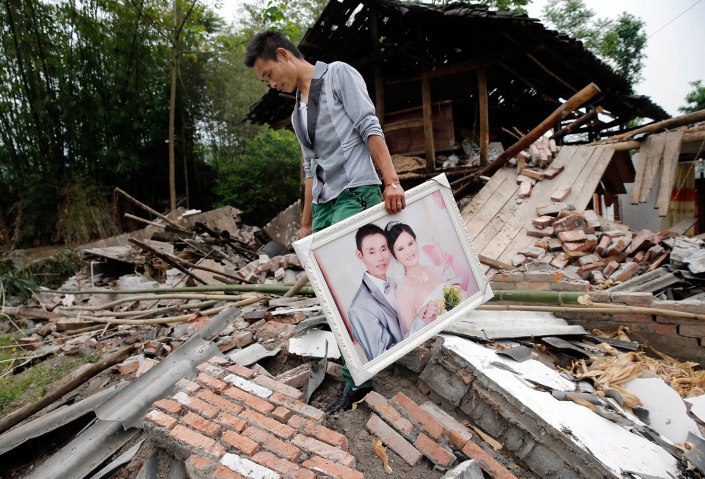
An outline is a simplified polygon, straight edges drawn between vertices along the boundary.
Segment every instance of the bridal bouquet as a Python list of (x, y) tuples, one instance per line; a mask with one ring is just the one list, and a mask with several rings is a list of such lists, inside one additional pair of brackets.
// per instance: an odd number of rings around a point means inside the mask
[(449, 311), (459, 304), (461, 299), (461, 288), (457, 285), (446, 285), (443, 290), (445, 302), (445, 310)]

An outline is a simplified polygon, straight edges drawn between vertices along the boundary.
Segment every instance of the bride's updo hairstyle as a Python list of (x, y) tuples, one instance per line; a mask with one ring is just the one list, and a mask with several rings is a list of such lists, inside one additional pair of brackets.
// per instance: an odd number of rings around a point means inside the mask
[(406, 224), (402, 223), (398, 221), (393, 221), (388, 223), (385, 227), (385, 236), (386, 236), (388, 245), (392, 255), (396, 258), (394, 250), (394, 245), (399, 236), (404, 232), (408, 233), (410, 235), (416, 240), (416, 235), (410, 226)]

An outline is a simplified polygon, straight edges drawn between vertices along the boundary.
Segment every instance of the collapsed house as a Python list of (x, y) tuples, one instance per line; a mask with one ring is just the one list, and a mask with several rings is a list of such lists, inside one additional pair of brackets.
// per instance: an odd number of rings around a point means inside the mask
[[(56, 292), (41, 293), (38, 305), (3, 308), (27, 334), (18, 342), (32, 355), (12, 373), (54, 356), (103, 353), (107, 356), (32, 405), (0, 420), (0, 451), (3, 477), (379, 478), (384, 477), (464, 478), (701, 477), (705, 472), (703, 453), (705, 378), (698, 366), (703, 360), (703, 241), (683, 236), (695, 223), (675, 217), (667, 224), (635, 231), (621, 223), (623, 210), (612, 207), (630, 183), (635, 202), (650, 198), (669, 215), (678, 160), (693, 161), (692, 147), (703, 139), (701, 127), (676, 133), (683, 148), (675, 149), (672, 133), (635, 138), (617, 137), (604, 143), (565, 146), (542, 139), (511, 157), (460, 210), (495, 294), (495, 301), (471, 313), (379, 374), (374, 393), (355, 409), (326, 418), (321, 409), (337, 394), (341, 360), (318, 301), (307, 288), (288, 298), (289, 286), (304, 273), (289, 248), (300, 212), (295, 204), (261, 230), (241, 224), (236, 208), (158, 215), (146, 229), (83, 246), (86, 267)], [(380, 0), (331, 2), (300, 47), (309, 58), (349, 60), (374, 86), (379, 112), (393, 154), (426, 155), (422, 160), (404, 157), (414, 182), (443, 166), (450, 178), (467, 178), (469, 162), (487, 163), (517, 140), (497, 125), (522, 137), (583, 86), (595, 81), (602, 91), (582, 110), (558, 120), (573, 124), (571, 131), (598, 137), (637, 116), (663, 120), (665, 113), (646, 98), (633, 96), (628, 86), (572, 40), (543, 28), (535, 20), (464, 5), (426, 6)], [(251, 121), (287, 122), (290, 108), (271, 91), (251, 110)], [(556, 305), (536, 305), (526, 289), (555, 297)], [(644, 160), (633, 164), (626, 151), (640, 146)], [(455, 151), (467, 161), (460, 169), (451, 156)], [(603, 122), (602, 111), (613, 113), (614, 121)], [(559, 59), (574, 58), (581, 68)]]

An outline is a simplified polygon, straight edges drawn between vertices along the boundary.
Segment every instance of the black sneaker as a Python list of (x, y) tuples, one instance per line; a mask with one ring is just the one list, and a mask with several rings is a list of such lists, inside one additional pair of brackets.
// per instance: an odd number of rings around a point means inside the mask
[(330, 415), (342, 410), (349, 410), (352, 408), (352, 404), (361, 400), (370, 392), (374, 389), (370, 387), (354, 389), (347, 386), (343, 389), (339, 398), (330, 406), (325, 410), (325, 414)]

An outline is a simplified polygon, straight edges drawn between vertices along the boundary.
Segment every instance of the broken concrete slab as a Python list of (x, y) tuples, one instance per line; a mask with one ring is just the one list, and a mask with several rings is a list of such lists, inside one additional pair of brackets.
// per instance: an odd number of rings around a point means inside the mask
[(569, 324), (564, 320), (555, 316), (551, 313), (522, 311), (482, 311), (474, 310), (450, 325), (445, 331), (461, 336), (486, 340), (508, 338), (534, 337), (546, 335), (581, 335), (587, 333), (583, 327)]
[[(525, 379), (540, 379), (540, 383), (559, 390), (575, 390), (575, 384), (561, 377), (558, 372), (534, 360), (518, 363), (503, 359), (490, 349), (468, 340), (449, 335), (443, 335), (445, 342), (440, 353), (431, 361), (421, 376), (433, 392), (450, 403), (457, 405), (488, 433), (504, 443), (508, 451), (531, 468), (535, 473), (544, 478), (621, 478), (623, 470), (646, 471), (650, 474), (666, 476), (680, 474), (677, 461), (661, 447), (595, 414), (589, 409), (574, 403), (555, 400), (549, 393), (533, 388)], [(444, 378), (456, 376), (455, 371), (464, 369), (473, 375), (473, 381), (459, 392), (454, 388), (437, 387)], [(521, 376), (501, 368), (490, 366), (495, 361), (507, 361)]]
[(686, 442), (689, 433), (702, 437), (696, 423), (688, 416), (685, 404), (679, 394), (659, 377), (653, 378), (636, 378), (624, 384), (623, 388), (640, 399), (643, 408), (649, 412), (649, 426), (675, 443), (680, 444)]
[(321, 358), (326, 357), (338, 360), (341, 356), (334, 334), (330, 331), (312, 330), (300, 337), (289, 338), (288, 353), (304, 357)]
[(259, 343), (255, 343), (243, 349), (237, 350), (227, 355), (227, 358), (238, 364), (245, 366), (251, 365), (265, 358), (274, 356), (280, 352), (281, 348), (276, 348), (272, 350), (267, 350), (264, 346)]

